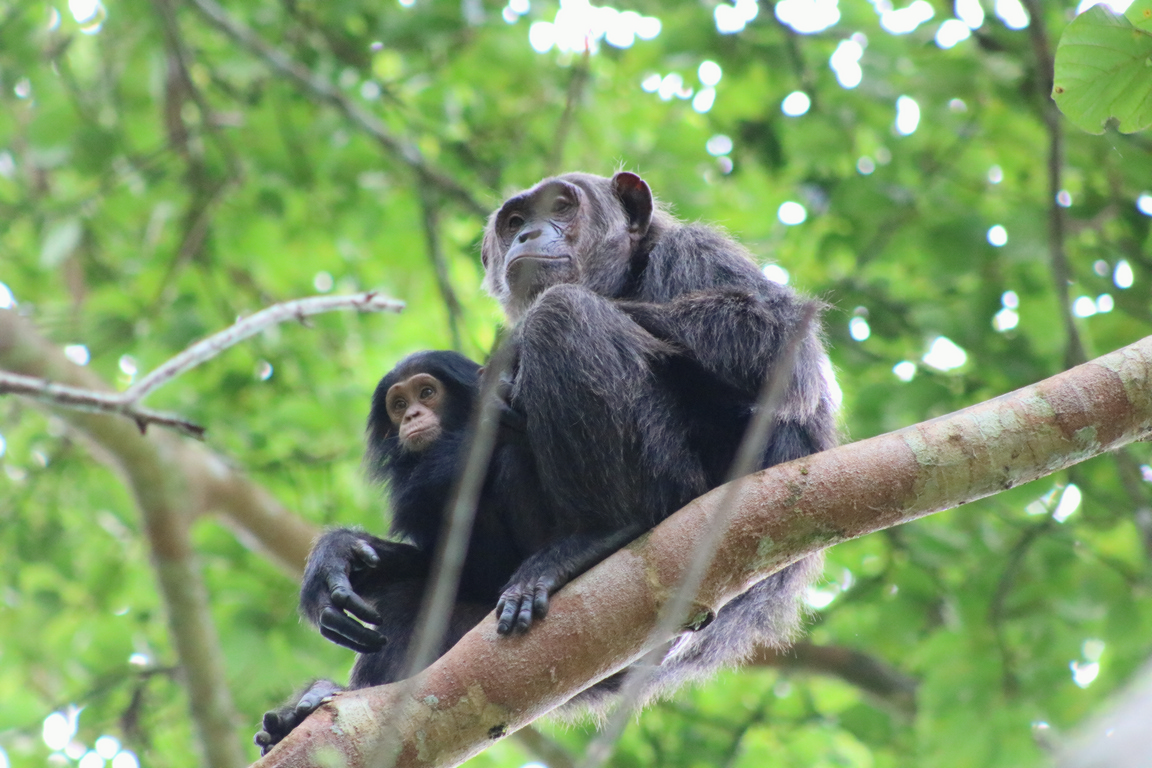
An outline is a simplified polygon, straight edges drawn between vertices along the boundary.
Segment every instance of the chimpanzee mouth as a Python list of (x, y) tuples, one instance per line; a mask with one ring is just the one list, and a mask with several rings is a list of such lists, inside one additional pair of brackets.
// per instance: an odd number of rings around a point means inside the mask
[(548, 255), (536, 253), (519, 253), (508, 262), (509, 266), (523, 260), (547, 262), (565, 261), (569, 261), (570, 257), (564, 254), (558, 255)]

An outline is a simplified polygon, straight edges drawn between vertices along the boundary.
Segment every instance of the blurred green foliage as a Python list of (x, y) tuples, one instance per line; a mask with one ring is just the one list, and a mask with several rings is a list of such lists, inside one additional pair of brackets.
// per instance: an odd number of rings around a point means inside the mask
[[(620, 1), (662, 22), (659, 36), (620, 49), (601, 41), (591, 56), (531, 48), (529, 25), (556, 19), (557, 3), (534, 0), (524, 16), (480, 0), (231, 1), (226, 12), (378, 120), (478, 203), (470, 207), (209, 23), (191, 2), (0, 0), (0, 281), (44, 333), (60, 345), (84, 344), (93, 370), (121, 387), (205, 334), (272, 302), (329, 290), (379, 289), (409, 303), (402, 316), (340, 313), (266, 331), (155, 393), (148, 405), (180, 412), (208, 427), (208, 443), (308, 521), (383, 527), (384, 504), (359, 475), (362, 425), (374, 383), (404, 353), (456, 343), (427, 237), (433, 230), (458, 304), (459, 349), (481, 359), (495, 338), (500, 310), (479, 291), (480, 209), (556, 170), (638, 170), (680, 217), (715, 222), (788, 271), (792, 284), (829, 302), (827, 334), (844, 393), (844, 434), (855, 440), (939, 415), (1048, 377), (1073, 358), (1052, 267), (1047, 63), (1038, 59), (1036, 35), (1051, 49), (1074, 14), (1075, 0), (1049, 1), (1025, 29), (1010, 29), (983, 0), (984, 23), (947, 50), (933, 41), (952, 4), (934, 0), (934, 18), (899, 36), (880, 26), (886, 3), (840, 0), (838, 24), (804, 35), (776, 21), (767, 2), (738, 34), (718, 33), (713, 2)], [(648, 711), (623, 736), (615, 766), (1026, 766), (1043, 761), (1038, 732), (1071, 727), (1102, 702), (1152, 650), (1152, 598), (1149, 594), (1149, 448), (1143, 444), (996, 497), (833, 549), (822, 590), (834, 599), (813, 615), (812, 641), (861, 650), (919, 679), (917, 715), (909, 721), (840, 680), (764, 669), (741, 670)], [(43, 719), (69, 705), (83, 707), (76, 739), (87, 745), (110, 733), (150, 768), (197, 765), (193, 731), (132, 496), (61, 425), (20, 399), (0, 398), (0, 745), (12, 766), (44, 765)], [(1088, 358), (1136, 340), (1152, 329), (1152, 140), (1140, 134), (1088, 136), (1063, 121), (1060, 203), (1075, 323)], [(246, 741), (262, 712), (311, 675), (344, 676), (351, 657), (299, 623), (294, 582), (211, 519), (194, 529)], [(843, 88), (828, 61), (847, 40), (862, 48), (860, 85)], [(721, 66), (714, 106), (702, 114), (692, 107), (702, 61)], [(943, 372), (921, 360), (941, 335), (967, 352), (964, 364)], [(474, 765), (519, 766), (533, 758), (511, 739), (475, 759)], [(540, 724), (545, 733), (578, 755), (593, 729)], [(920, 119), (911, 134), (895, 129), (897, 97), (914, 98)], [(1051, 517), (1068, 482), (1080, 489), (1082, 504), (1062, 523)], [(682, 78), (669, 99), (640, 87), (654, 76)], [(789, 227), (776, 214), (786, 200), (804, 205), (807, 220)], [(805, 115), (785, 116), (780, 105), (795, 90), (811, 98)], [(731, 138), (731, 152), (716, 158), (705, 147), (717, 134)]]

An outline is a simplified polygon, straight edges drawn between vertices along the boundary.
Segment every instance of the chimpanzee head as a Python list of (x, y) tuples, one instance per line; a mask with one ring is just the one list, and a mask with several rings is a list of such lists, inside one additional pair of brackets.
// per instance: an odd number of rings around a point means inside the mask
[(603, 296), (617, 297), (627, 283), (652, 224), (654, 204), (649, 186), (634, 173), (622, 172), (610, 178), (581, 173), (572, 173), (545, 179), (532, 188), (509, 198), (489, 219), (482, 246), (486, 290), (502, 304), (509, 319), (515, 323), (541, 291), (555, 284), (578, 283)]

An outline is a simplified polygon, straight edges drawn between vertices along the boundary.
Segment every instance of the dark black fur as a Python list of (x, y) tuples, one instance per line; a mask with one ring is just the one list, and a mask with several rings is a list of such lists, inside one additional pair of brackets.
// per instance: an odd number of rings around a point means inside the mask
[[(359, 651), (348, 685), (349, 690), (397, 681), (403, 673), (406, 655), (437, 546), (443, 518), (455, 480), (464, 462), (468, 428), (479, 393), (479, 365), (454, 352), (419, 352), (404, 359), (381, 380), (374, 393), (367, 428), (366, 468), (371, 477), (389, 485), (392, 511), (391, 536), (401, 541), (388, 541), (354, 529), (332, 529), (322, 535), (310, 554), (301, 588), (301, 611), (331, 641)], [(549, 541), (549, 519), (523, 441), (501, 439), (487, 473), (470, 538), (454, 611), (440, 651), (441, 655), (492, 609), (511, 574), (527, 555)], [(386, 396), (390, 386), (418, 373), (432, 374), (444, 385), (447, 394), (441, 419), (442, 432), (436, 442), (419, 453), (404, 451), (387, 412)], [(281, 707), (266, 714), (255, 740), (264, 755), (310, 714), (325, 697), (345, 689), (330, 680), (318, 680), (306, 686)]]
[[(533, 580), (554, 591), (579, 572), (581, 563), (598, 561), (605, 546), (653, 526), (692, 499), (723, 482), (762, 385), (775, 368), (810, 301), (762, 276), (742, 247), (713, 228), (682, 224), (655, 207), (647, 185), (632, 173), (608, 178), (575, 173), (547, 180), (512, 198), (490, 219), (483, 245), (487, 290), (500, 300), (513, 324), (518, 361), (510, 405), (525, 415), (527, 436), (547, 498), (563, 527), (553, 545), (533, 555), (513, 578), (513, 588), (526, 572), (529, 594)], [(673, 643), (649, 694), (740, 660), (760, 644), (779, 645), (796, 632), (802, 592), (819, 572), (822, 558), (812, 557), (788, 567), (723, 607), (712, 624)], [(766, 467), (834, 446), (836, 439), (831, 371), (815, 326), (805, 335), (761, 465)]]

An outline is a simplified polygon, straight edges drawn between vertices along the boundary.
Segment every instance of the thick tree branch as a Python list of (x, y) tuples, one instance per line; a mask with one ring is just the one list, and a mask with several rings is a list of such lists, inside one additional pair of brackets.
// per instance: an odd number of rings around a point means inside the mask
[[(1024, 389), (940, 418), (765, 470), (742, 482), (720, 552), (695, 597), (695, 604), (717, 609), (759, 579), (823, 548), (972, 501), (1041, 477), (1152, 434), (1152, 336), (1137, 343)], [(381, 764), (381, 744), (400, 742), (397, 766), (446, 766), (458, 764), (642, 655), (661, 607), (683, 575), (688, 552), (720, 514), (716, 504), (728, 491), (723, 486), (700, 498), (557, 594), (547, 620), (522, 637), (498, 637), (494, 617), (484, 621), (444, 656), (410, 682), (343, 693), (325, 705), (258, 764), (262, 768), (315, 766), (321, 754), (339, 755), (349, 768)], [(380, 726), (388, 712), (401, 712), (393, 733), (383, 734)]]

